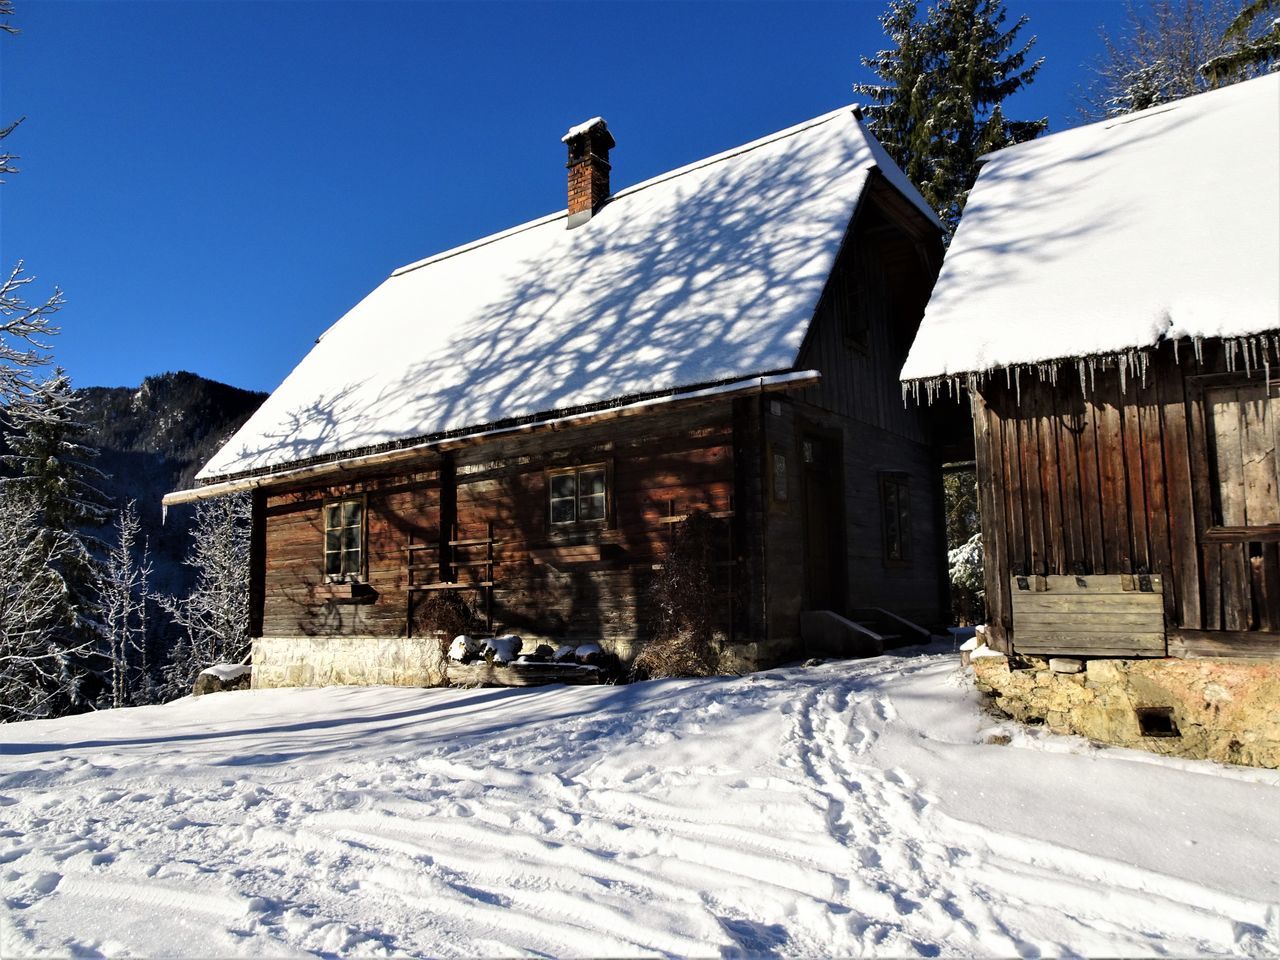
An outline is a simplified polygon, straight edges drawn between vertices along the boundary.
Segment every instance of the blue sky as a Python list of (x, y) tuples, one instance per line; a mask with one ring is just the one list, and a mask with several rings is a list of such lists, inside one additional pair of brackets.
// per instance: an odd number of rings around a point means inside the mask
[[(274, 2), (61, 2), (17, 0), (18, 37), (0, 37), (0, 120), (28, 117), (5, 146), (21, 156), (20, 172), (0, 188), (0, 264), (23, 259), (43, 290), (59, 284), (67, 298), (55, 355), (78, 385), (135, 385), (147, 374), (180, 369), (264, 391), (277, 385), (323, 331), (398, 265), (552, 211), (564, 204), (564, 129), (597, 114), (605, 116), (619, 144), (613, 153), (615, 189), (851, 102), (850, 83), (867, 78), (857, 58), (882, 46), (879, 2), (594, 3)], [(1123, 6), (1110, 0), (1010, 0), (1010, 15), (1027, 13), (1046, 64), (1034, 86), (1012, 103), (1017, 116), (1048, 116), (1055, 131), (1077, 124), (1073, 95), (1098, 47), (1098, 26), (1120, 24)]]

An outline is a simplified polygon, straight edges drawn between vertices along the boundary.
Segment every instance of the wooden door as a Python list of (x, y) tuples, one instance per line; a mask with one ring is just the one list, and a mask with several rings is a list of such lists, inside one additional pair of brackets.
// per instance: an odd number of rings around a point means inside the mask
[[(1209, 548), (1206, 578), (1211, 578), (1216, 565), (1222, 600), (1222, 620), (1220, 628), (1228, 631), (1280, 631), (1280, 457), (1277, 452), (1280, 429), (1280, 384), (1258, 376), (1247, 381), (1211, 386), (1204, 390), (1205, 417), (1212, 475), (1212, 495), (1215, 524), (1203, 533), (1202, 549)], [(1205, 584), (1211, 590), (1219, 585)]]
[(844, 525), (842, 505), (843, 474), (839, 457), (839, 444), (829, 438), (814, 434), (804, 434), (801, 443), (801, 464), (803, 477), (805, 609), (844, 611)]

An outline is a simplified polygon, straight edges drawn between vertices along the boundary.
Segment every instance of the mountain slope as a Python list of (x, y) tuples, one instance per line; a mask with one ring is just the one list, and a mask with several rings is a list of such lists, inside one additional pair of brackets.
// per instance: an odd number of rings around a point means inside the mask
[(192, 485), (196, 471), (248, 418), (266, 398), (266, 394), (237, 388), (182, 371), (147, 377), (139, 387), (90, 387), (77, 390), (84, 403), (84, 418), (90, 428), (89, 442), (101, 451), (97, 466), (111, 478), (102, 485), (115, 510), (131, 499), (136, 499), (144, 533), (149, 538), (156, 569), (155, 586), (177, 590), (188, 580), (180, 563), (185, 552), (193, 509), (189, 507), (172, 510), (166, 522), (162, 522), (161, 497), (169, 491)]

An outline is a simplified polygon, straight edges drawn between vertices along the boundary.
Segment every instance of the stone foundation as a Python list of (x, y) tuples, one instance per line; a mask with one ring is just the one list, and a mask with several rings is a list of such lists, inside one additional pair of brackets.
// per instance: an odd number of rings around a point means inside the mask
[(356, 685), (440, 686), (445, 684), (445, 660), (440, 641), (433, 638), (345, 638), (296, 637), (292, 638), (258, 638), (253, 641), (252, 689), (301, 686)]
[[(979, 657), (971, 661), (979, 690), (993, 697), (995, 709), (1022, 722), (1044, 724), (1052, 731), (1168, 755), (1280, 769), (1280, 662), (1212, 659), (1086, 660), (1083, 672), (1069, 673), (1051, 671), (1047, 661), (1032, 657), (1016, 658), (1012, 668), (1008, 657)], [(1139, 711), (1146, 708), (1146, 732), (1140, 726)]]

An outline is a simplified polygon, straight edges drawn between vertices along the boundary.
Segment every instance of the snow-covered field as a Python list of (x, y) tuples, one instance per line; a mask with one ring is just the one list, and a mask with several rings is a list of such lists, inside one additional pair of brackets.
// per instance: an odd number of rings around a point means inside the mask
[[(0, 727), (0, 955), (599, 955), (1117, 955), (1280, 954), (1280, 774), (1092, 747), (1076, 739), (1026, 734), (984, 718), (953, 653), (932, 652), (774, 671), (738, 679), (667, 681), (620, 687), (501, 690), (332, 689), (225, 693), (168, 705)], [(984, 742), (1001, 731), (1013, 735), (1008, 745)]]

